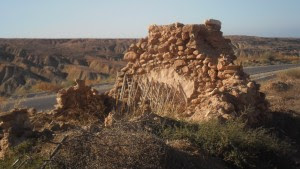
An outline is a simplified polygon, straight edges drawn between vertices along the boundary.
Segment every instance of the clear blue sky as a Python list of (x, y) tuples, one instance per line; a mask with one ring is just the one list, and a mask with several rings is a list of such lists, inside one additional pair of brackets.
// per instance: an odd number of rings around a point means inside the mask
[(270, 37), (300, 37), (300, 0), (0, 0), (0, 37), (3, 38), (139, 38), (147, 35), (147, 29), (150, 24), (167, 24), (175, 22), (190, 23), (201, 23), (208, 18), (214, 18), (222, 21), (222, 30), (225, 35), (250, 35)]

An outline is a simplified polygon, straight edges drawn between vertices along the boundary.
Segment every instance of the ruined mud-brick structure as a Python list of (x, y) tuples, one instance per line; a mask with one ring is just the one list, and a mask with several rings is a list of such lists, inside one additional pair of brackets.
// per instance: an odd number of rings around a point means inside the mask
[(74, 119), (81, 120), (83, 119), (80, 119), (85, 117), (85, 118), (89, 117), (95, 119), (93, 120), (98, 120), (98, 118), (104, 120), (105, 116), (104, 112), (105, 108), (104, 103), (105, 98), (101, 95), (99, 95), (97, 90), (93, 89), (89, 86), (85, 86), (85, 81), (76, 79), (78, 80), (75, 80), (76, 85), (68, 88), (66, 89), (61, 89), (57, 94), (57, 99), (56, 97), (57, 102), (56, 109), (54, 109), (54, 116), (58, 118), (59, 119), (63, 119), (67, 121), (74, 120)]
[(181, 113), (190, 121), (200, 121), (215, 118), (227, 119), (241, 115), (244, 110), (251, 108), (251, 114), (249, 110), (247, 116), (250, 120), (256, 120), (261, 114), (267, 110), (267, 105), (264, 94), (259, 92), (259, 85), (249, 79), (249, 75), (245, 74), (242, 67), (234, 64), (235, 56), (229, 39), (224, 38), (221, 31), (221, 21), (211, 19), (205, 21), (205, 24), (199, 24), (185, 25), (180, 23), (176, 23), (169, 25), (151, 25), (149, 28), (149, 33), (148, 37), (140, 39), (136, 44), (132, 44), (123, 58), (129, 63), (121, 71), (118, 76), (115, 86), (110, 92), (112, 96), (124, 86), (124, 76), (131, 78), (137, 76), (152, 81), (170, 86), (182, 92), (186, 102), (186, 106), (185, 111)]

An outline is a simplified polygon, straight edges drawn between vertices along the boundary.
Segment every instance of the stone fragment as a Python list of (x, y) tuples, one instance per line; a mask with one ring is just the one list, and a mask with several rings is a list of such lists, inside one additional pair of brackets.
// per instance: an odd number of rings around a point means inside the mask
[(178, 54), (179, 56), (183, 56), (184, 54), (184, 52), (183, 51), (179, 51)]
[(138, 56), (137, 55), (135, 52), (129, 51), (131, 52), (127, 52), (124, 56), (124, 60), (128, 61), (132, 61), (136, 60)]
[(250, 88), (254, 88), (255, 87), (255, 83), (254, 82), (250, 82), (246, 85)]
[(178, 47), (183, 45), (183, 43), (182, 39), (177, 39), (176, 45), (178, 46)]
[(182, 40), (188, 40), (189, 38), (189, 33), (187, 32), (183, 32), (182, 35)]
[(218, 62), (217, 69), (220, 71), (225, 70), (225, 66), (223, 64), (219, 63)]
[(163, 54), (163, 59), (168, 60), (166, 59), (171, 59), (172, 57), (170, 53), (168, 52)]
[(241, 66), (237, 65), (227, 65), (229, 66), (225, 66), (225, 70), (237, 70), (241, 69)]
[(180, 67), (186, 65), (186, 62), (183, 60), (177, 60), (174, 62), (174, 66), (175, 68)]
[(224, 74), (231, 74), (232, 75), (237, 73), (239, 71), (233, 70), (224, 70)]
[(184, 46), (178, 46), (178, 50), (180, 51), (184, 51), (185, 50)]
[(145, 73), (145, 70), (141, 68), (140, 67), (137, 71), (138, 74), (142, 74)]
[(192, 60), (190, 59), (195, 59), (197, 57), (194, 55), (189, 55), (188, 54), (187, 59)]
[(197, 50), (193, 51), (193, 54), (197, 56), (198, 54), (199, 56), (199, 52), (200, 51)]
[(182, 69), (182, 72), (185, 73), (189, 73), (189, 70), (188, 66), (184, 66)]
[(205, 59), (205, 55), (203, 54), (198, 54), (196, 58), (197, 59), (201, 60)]
[(149, 59), (149, 53), (148, 52), (144, 52), (144, 53), (140, 55), (140, 59), (147, 60)]
[(170, 44), (167, 43), (163, 44), (159, 46), (158, 47), (158, 52), (161, 53), (168, 52), (169, 50), (169, 45)]
[(205, 20), (205, 26), (207, 26), (209, 30), (211, 30), (220, 31), (221, 27), (221, 22), (217, 20), (211, 19), (207, 19), (209, 20)]
[(217, 25), (221, 27), (221, 22), (217, 20), (213, 19), (209, 19), (205, 20), (205, 25)]
[(205, 73), (209, 72), (208, 71), (208, 66), (204, 65), (202, 68), (202, 72)]
[(207, 64), (213, 60), (211, 58), (207, 58), (202, 62), (205, 64)]
[(139, 64), (143, 64), (147, 62), (143, 59), (142, 58), (139, 62), (141, 63)]

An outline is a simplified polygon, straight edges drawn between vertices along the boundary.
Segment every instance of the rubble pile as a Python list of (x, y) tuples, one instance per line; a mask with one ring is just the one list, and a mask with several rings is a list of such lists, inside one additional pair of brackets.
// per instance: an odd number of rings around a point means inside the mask
[[(110, 96), (113, 96), (124, 87), (124, 76), (129, 78), (140, 77), (147, 79), (147, 80), (165, 84), (183, 91), (186, 98), (186, 110), (181, 115), (192, 121), (200, 121), (215, 118), (227, 119), (233, 117), (239, 116), (246, 108), (252, 107), (254, 111), (248, 114), (250, 120), (256, 120), (261, 113), (266, 111), (268, 106), (263, 93), (259, 92), (259, 85), (249, 79), (249, 75), (245, 74), (242, 67), (234, 64), (235, 56), (229, 39), (224, 38), (221, 31), (221, 22), (213, 19), (205, 20), (205, 24), (198, 24), (186, 25), (179, 23), (159, 26), (154, 24), (149, 27), (149, 33), (148, 37), (140, 39), (137, 43), (130, 46), (124, 58), (128, 63), (121, 71), (118, 76), (115, 86), (110, 92)], [(128, 91), (126, 89), (124, 99), (126, 99), (126, 94)]]
[(90, 117), (95, 120), (99, 120), (102, 119), (103, 121), (106, 116), (104, 112), (105, 108), (104, 101), (105, 100), (103, 95), (99, 95), (97, 90), (93, 89), (89, 86), (86, 86), (84, 80), (75, 80), (76, 84), (76, 85), (69, 88), (60, 90), (57, 94), (57, 102), (56, 109), (52, 112), (54, 112), (54, 117), (58, 120), (67, 120), (65, 121), (77, 120), (81, 121), (82, 119), (80, 118), (90, 118)]
[(96, 124), (100, 124), (99, 122), (104, 122), (104, 118), (108, 115), (104, 112), (106, 107), (104, 104), (107, 96), (98, 94), (97, 90), (85, 85), (85, 81), (81, 80), (76, 80), (76, 85), (69, 88), (60, 90), (57, 94), (57, 104), (54, 110), (47, 112), (36, 112), (35, 108), (27, 109), (15, 109), (9, 112), (0, 112), (0, 159), (3, 159), (6, 154), (8, 153), (10, 148), (16, 146), (20, 143), (29, 138), (53, 139), (53, 133), (62, 133), (73, 129), (77, 127), (88, 128)]
[(29, 113), (27, 109), (15, 109), (9, 112), (1, 113), (0, 118), (0, 159), (4, 158), (4, 156), (8, 150), (8, 148), (16, 145), (23, 141), (29, 137), (33, 134), (32, 129), (29, 118)]

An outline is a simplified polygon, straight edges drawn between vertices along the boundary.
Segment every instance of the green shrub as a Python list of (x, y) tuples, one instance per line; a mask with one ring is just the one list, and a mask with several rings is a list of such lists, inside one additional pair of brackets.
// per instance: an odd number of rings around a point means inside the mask
[(214, 156), (220, 157), (220, 158), (238, 168), (273, 168), (275, 167), (279, 168), (284, 167), (287, 165), (283, 159), (290, 153), (291, 147), (289, 143), (280, 140), (270, 134), (267, 129), (261, 128), (251, 129), (246, 127), (245, 123), (244, 123), (239, 120), (232, 120), (224, 123), (221, 123), (217, 121), (210, 121), (202, 123), (196, 127), (189, 126), (173, 127), (174, 128), (168, 127), (162, 132), (162, 136), (166, 139), (188, 139), (200, 148)]

